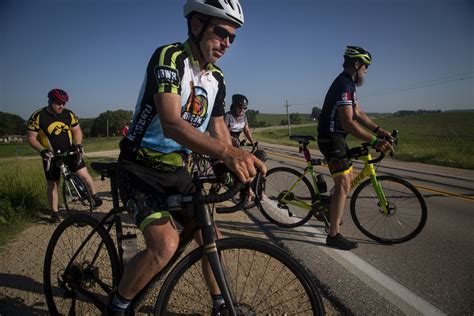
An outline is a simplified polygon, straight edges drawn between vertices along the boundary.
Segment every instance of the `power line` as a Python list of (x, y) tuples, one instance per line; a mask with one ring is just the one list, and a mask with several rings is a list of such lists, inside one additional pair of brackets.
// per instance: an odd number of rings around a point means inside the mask
[(424, 82), (412, 84), (408, 86), (392, 89), (376, 91), (372, 93), (361, 96), (358, 98), (363, 98), (399, 92), (416, 89), (444, 84), (450, 82), (463, 80), (468, 79), (474, 77), (474, 72), (460, 74), (442, 78)]
[[(381, 90), (358, 97), (363, 98), (388, 94), (427, 87), (434, 86), (451, 82), (464, 80), (469, 79), (474, 77), (474, 72), (467, 72), (469, 73), (464, 73), (445, 77), (432, 80), (418, 83), (414, 83), (408, 86), (391, 89)], [(288, 108), (288, 106), (304, 106), (311, 105), (315, 106), (322, 103), (319, 101), (312, 101), (310, 102), (294, 103), (290, 104), (282, 105)]]

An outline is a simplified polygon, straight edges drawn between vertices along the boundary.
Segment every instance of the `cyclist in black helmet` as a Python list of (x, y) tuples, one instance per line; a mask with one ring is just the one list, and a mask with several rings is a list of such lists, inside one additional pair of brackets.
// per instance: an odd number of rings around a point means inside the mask
[[(47, 161), (53, 157), (54, 153), (67, 151), (74, 147), (78, 150), (78, 154), (83, 155), (82, 137), (82, 133), (77, 116), (70, 110), (64, 107), (69, 100), (68, 94), (63, 89), (52, 89), (48, 94), (48, 106), (39, 109), (32, 114), (27, 123), (27, 138), (29, 145), (39, 152), (43, 159), (43, 163), (47, 184), (47, 195), (51, 210), (51, 222), (60, 222), (58, 198), (58, 188), (60, 176), (59, 166), (55, 163), (51, 164), (50, 168), (46, 169)], [(83, 159), (78, 165), (76, 157), (71, 156), (67, 163), (71, 171), (74, 172), (83, 179), (93, 196), (95, 206), (100, 206), (102, 202), (101, 198), (97, 195), (92, 178), (88, 172)]]
[[(187, 169), (187, 158), (192, 151), (197, 151), (223, 161), (245, 183), (249, 183), (256, 174), (256, 168), (266, 171), (265, 165), (250, 153), (232, 146), (229, 133), (223, 118), (225, 111), (225, 85), (223, 73), (215, 64), (231, 46), (236, 36), (236, 30), (244, 24), (243, 12), (238, 0), (188, 0), (184, 6), (184, 13), (188, 26), (188, 39), (183, 43), (176, 43), (159, 47), (152, 56), (146, 69), (146, 75), (128, 132), (119, 145), (121, 150), (117, 167), (117, 181), (122, 201), (144, 235), (146, 249), (135, 255), (126, 267), (118, 288), (107, 306), (107, 314), (122, 314), (128, 311), (131, 300), (171, 258), (177, 249), (179, 238), (175, 222), (183, 223), (182, 212), (169, 213), (166, 201), (166, 196), (192, 191), (192, 178)], [(213, 313), (218, 314), (223, 301), (217, 284), (207, 277), (210, 292), (213, 297)]]
[(357, 98), (356, 87), (363, 84), (369, 66), (372, 62), (372, 56), (368, 51), (360, 47), (352, 46), (347, 46), (344, 56), (343, 72), (335, 79), (326, 95), (321, 113), (319, 117), (317, 142), (320, 150), (328, 162), (328, 166), (335, 183), (331, 198), (330, 209), (330, 230), (326, 241), (328, 246), (348, 250), (356, 248), (358, 244), (343, 237), (340, 233), (340, 222), (343, 214), (346, 198), (349, 191), (352, 178), (352, 165), (347, 154), (348, 147), (345, 138), (349, 133), (365, 142), (369, 142), (377, 149), (385, 152), (391, 149), (390, 143), (382, 139), (385, 136), (390, 136), (389, 132), (376, 125), (362, 110)]
[(253, 147), (255, 143), (252, 136), (245, 113), (248, 107), (248, 99), (244, 95), (240, 94), (234, 94), (232, 97), (232, 103), (230, 107), (230, 111), (226, 112), (224, 119), (227, 126), (229, 130), (231, 135), (232, 143), (235, 147), (239, 147), (240, 143), (240, 136), (242, 131)]

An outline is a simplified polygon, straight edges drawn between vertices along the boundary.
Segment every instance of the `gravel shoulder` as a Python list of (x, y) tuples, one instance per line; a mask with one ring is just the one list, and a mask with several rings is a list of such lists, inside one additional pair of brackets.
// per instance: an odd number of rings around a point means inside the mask
[[(2, 250), (0, 264), (0, 316), (9, 315), (48, 315), (47, 308), (43, 292), (43, 262), (48, 242), (57, 224), (48, 224), (44, 218), (33, 224), (21, 233)], [(261, 227), (256, 224), (243, 212), (239, 212), (232, 214), (216, 215), (219, 226), (225, 236), (243, 235), (266, 239), (268, 239)], [(96, 180), (95, 184), (98, 192), (104, 198), (104, 203), (98, 211), (105, 212), (111, 208), (112, 203), (109, 191), (109, 181)], [(329, 316), (338, 314), (329, 301), (325, 300), (325, 306)]]

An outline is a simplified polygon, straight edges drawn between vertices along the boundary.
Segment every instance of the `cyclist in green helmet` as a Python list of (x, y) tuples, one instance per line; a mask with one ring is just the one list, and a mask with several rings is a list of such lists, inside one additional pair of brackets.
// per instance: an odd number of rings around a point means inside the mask
[(327, 92), (318, 124), (318, 146), (328, 163), (329, 169), (335, 184), (331, 197), (330, 216), (330, 230), (326, 240), (328, 246), (348, 250), (358, 247), (357, 243), (349, 240), (342, 236), (340, 232), (340, 223), (344, 210), (346, 197), (350, 189), (352, 178), (352, 164), (348, 156), (348, 146), (346, 142), (346, 135), (351, 134), (359, 139), (370, 143), (378, 150), (386, 152), (391, 149), (391, 144), (382, 138), (391, 134), (381, 128), (370, 119), (362, 110), (356, 94), (356, 87), (362, 86), (372, 60), (371, 54), (363, 48), (355, 46), (347, 46), (344, 56), (343, 72), (336, 78)]

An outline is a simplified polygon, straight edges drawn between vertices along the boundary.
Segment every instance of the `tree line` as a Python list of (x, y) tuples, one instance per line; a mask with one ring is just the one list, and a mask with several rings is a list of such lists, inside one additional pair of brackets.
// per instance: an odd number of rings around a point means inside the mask
[[(122, 130), (125, 125), (128, 125), (132, 118), (133, 112), (129, 110), (116, 110), (114, 111), (107, 111), (102, 113), (96, 118), (85, 118), (83, 119), (79, 118), (79, 122), (82, 130), (85, 137), (92, 137), (113, 136), (120, 135)], [(13, 135), (26, 135), (26, 127), (27, 121), (22, 118), (18, 115), (0, 111), (0, 136)]]

